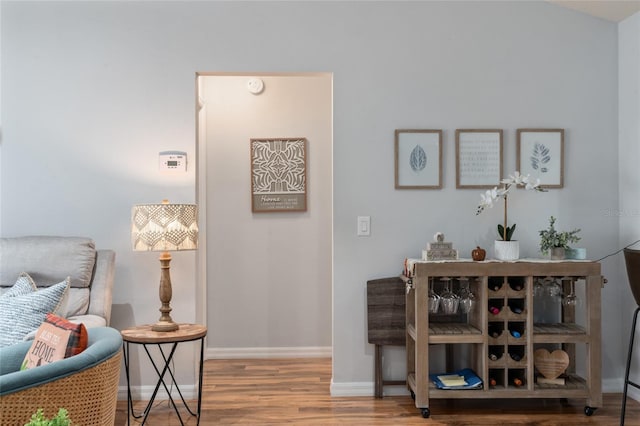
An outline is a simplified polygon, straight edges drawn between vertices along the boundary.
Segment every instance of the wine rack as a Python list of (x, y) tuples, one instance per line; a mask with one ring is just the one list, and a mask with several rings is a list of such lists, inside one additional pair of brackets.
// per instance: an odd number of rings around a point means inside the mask
[[(519, 398), (585, 398), (585, 414), (590, 415), (602, 404), (601, 373), (601, 334), (600, 313), (602, 278), (599, 263), (590, 261), (522, 261), (515, 262), (486, 261), (482, 262), (457, 261), (437, 262), (414, 262), (409, 277), (404, 277), (409, 283), (406, 298), (407, 358), (407, 385), (424, 418), (430, 416), (429, 399)], [(540, 291), (540, 282), (546, 280), (583, 284), (584, 315), (577, 319), (575, 309), (558, 302), (559, 321), (534, 323), (534, 289)], [(451, 277), (467, 281), (476, 298), (472, 309), (465, 315), (445, 316), (429, 314), (428, 307), (429, 283)], [(455, 364), (458, 351), (471, 354), (464, 367), (472, 368), (484, 383), (479, 389), (439, 389), (429, 380), (430, 367), (443, 352), (433, 350), (435, 344), (445, 344), (447, 372), (455, 370), (451, 364)], [(535, 368), (534, 351), (540, 347), (561, 348), (570, 355), (570, 365), (566, 372), (566, 386), (537, 384), (540, 373)], [(583, 345), (588, 352), (583, 377), (576, 374), (576, 345)]]

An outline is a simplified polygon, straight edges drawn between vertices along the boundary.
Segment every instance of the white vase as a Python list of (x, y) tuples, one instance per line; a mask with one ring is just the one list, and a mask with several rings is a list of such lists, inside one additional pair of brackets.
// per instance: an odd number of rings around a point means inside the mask
[(506, 261), (511, 260), (515, 260), (519, 259), (519, 241), (509, 241), (495, 240), (494, 249), (494, 257), (499, 260), (504, 260)]

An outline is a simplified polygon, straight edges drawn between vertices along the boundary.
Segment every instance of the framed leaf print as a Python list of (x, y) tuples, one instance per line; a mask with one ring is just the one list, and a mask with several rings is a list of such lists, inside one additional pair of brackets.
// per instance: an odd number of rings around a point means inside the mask
[(278, 138), (276, 139), (251, 139), (251, 173), (252, 213), (266, 212), (299, 211), (307, 211), (306, 195), (307, 190), (306, 167), (307, 163), (306, 152), (306, 138)]
[(503, 175), (503, 129), (456, 129), (456, 188), (493, 188), (499, 185)]
[(533, 178), (539, 178), (542, 187), (549, 188), (563, 188), (564, 158), (564, 129), (517, 129), (517, 155), (516, 157), (517, 169), (521, 174), (529, 175)]
[(397, 129), (395, 133), (395, 189), (442, 189), (442, 130), (414, 129)]

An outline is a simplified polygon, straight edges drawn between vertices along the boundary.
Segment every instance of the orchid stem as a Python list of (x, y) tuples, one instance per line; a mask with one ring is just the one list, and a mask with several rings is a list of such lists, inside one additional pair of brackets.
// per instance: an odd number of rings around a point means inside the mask
[[(505, 192), (504, 201), (504, 220), (503, 237), (503, 241), (507, 241), (507, 196)], [(505, 188), (506, 190), (506, 186), (505, 184)]]

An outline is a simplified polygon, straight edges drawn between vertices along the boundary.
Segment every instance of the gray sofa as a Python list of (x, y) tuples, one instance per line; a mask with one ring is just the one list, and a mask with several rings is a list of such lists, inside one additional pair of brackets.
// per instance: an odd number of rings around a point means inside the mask
[(110, 324), (115, 265), (115, 253), (111, 250), (96, 250), (94, 242), (90, 238), (49, 236), (25, 236), (27, 237), (0, 238), (0, 295), (14, 285), (20, 273), (25, 272), (29, 274), (38, 287), (46, 287), (61, 282), (70, 276), (70, 286), (61, 315), (74, 322), (83, 322), (87, 328), (105, 326)]

